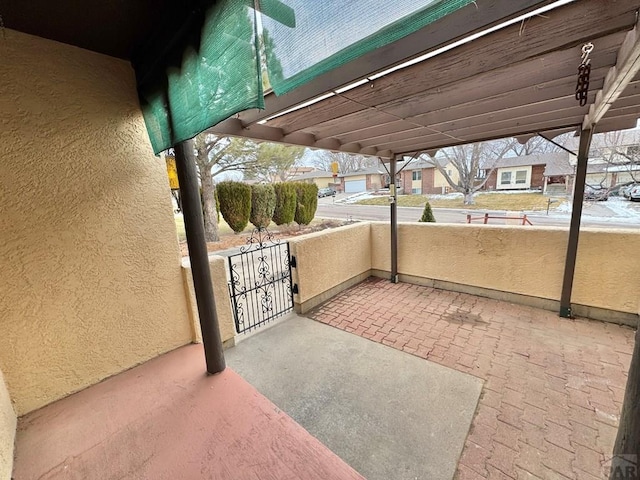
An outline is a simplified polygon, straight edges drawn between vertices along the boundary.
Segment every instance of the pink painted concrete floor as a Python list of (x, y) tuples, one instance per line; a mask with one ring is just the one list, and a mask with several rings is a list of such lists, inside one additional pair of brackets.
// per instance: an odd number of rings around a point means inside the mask
[(613, 448), (633, 345), (634, 331), (630, 328), (583, 319), (560, 319), (556, 313), (475, 296), (402, 283), (393, 284), (386, 280), (370, 278), (333, 298), (308, 314), (310, 318), (420, 357), (481, 378), (485, 382), (476, 413), (459, 462), (456, 476), (459, 480), (476, 479), (525, 479), (592, 480), (604, 478), (603, 469)]
[(189, 345), (173, 351), (20, 418), (16, 443), (15, 480), (38, 479), (150, 479), (293, 480), (362, 479), (361, 476), (230, 369), (216, 376), (205, 376), (204, 356), (201, 345)]

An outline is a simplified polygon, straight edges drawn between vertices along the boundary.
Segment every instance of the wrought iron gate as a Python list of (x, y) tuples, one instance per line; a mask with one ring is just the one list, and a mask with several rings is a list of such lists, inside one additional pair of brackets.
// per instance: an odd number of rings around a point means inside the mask
[(229, 288), (234, 314), (236, 329), (238, 333), (250, 331), (288, 312), (293, 310), (293, 291), (289, 248), (289, 244), (275, 239), (271, 233), (266, 230), (256, 230), (248, 241), (248, 245), (240, 248), (240, 253), (229, 256), (228, 260), (230, 275)]

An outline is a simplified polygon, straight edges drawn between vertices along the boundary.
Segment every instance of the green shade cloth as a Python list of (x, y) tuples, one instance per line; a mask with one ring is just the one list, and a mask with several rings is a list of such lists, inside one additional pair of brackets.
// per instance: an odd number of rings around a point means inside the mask
[(291, 27), (271, 18), (262, 18), (265, 42), (267, 67), (270, 83), (275, 93), (281, 95), (298, 87), (321, 75), (347, 63), (369, 52), (398, 40), (451, 13), (473, 2), (473, 0), (396, 0), (392, 1), (370, 0), (283, 0), (284, 4), (292, 8), (295, 16), (295, 27)]
[(166, 27), (164, 35), (152, 39), (151, 46), (141, 54), (141, 60), (134, 62), (138, 83), (138, 91), (144, 118), (153, 149), (156, 154), (192, 137), (225, 119), (241, 111), (252, 108), (264, 108), (263, 91), (261, 80), (256, 15), (249, 2), (233, 0), (221, 0), (212, 5), (191, 5), (191, 9), (176, 12), (173, 29)]

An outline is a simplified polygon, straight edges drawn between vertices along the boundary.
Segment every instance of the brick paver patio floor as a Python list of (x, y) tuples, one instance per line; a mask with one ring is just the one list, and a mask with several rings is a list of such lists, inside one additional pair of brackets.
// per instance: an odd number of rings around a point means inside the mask
[(633, 343), (633, 332), (630, 328), (584, 319), (561, 319), (553, 312), (475, 296), (408, 284), (393, 284), (383, 279), (369, 278), (308, 313), (311, 318), (443, 365), (480, 377), (485, 381), (480, 401), (458, 465), (457, 478), (571, 479), (586, 480), (603, 478), (603, 466), (614, 444)]

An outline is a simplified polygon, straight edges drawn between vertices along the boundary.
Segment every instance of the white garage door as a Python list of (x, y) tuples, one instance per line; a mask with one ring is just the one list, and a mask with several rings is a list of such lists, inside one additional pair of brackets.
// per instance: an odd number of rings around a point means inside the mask
[(353, 193), (366, 191), (366, 180), (356, 180), (348, 181), (348, 179), (345, 183), (345, 192), (348, 193)]

